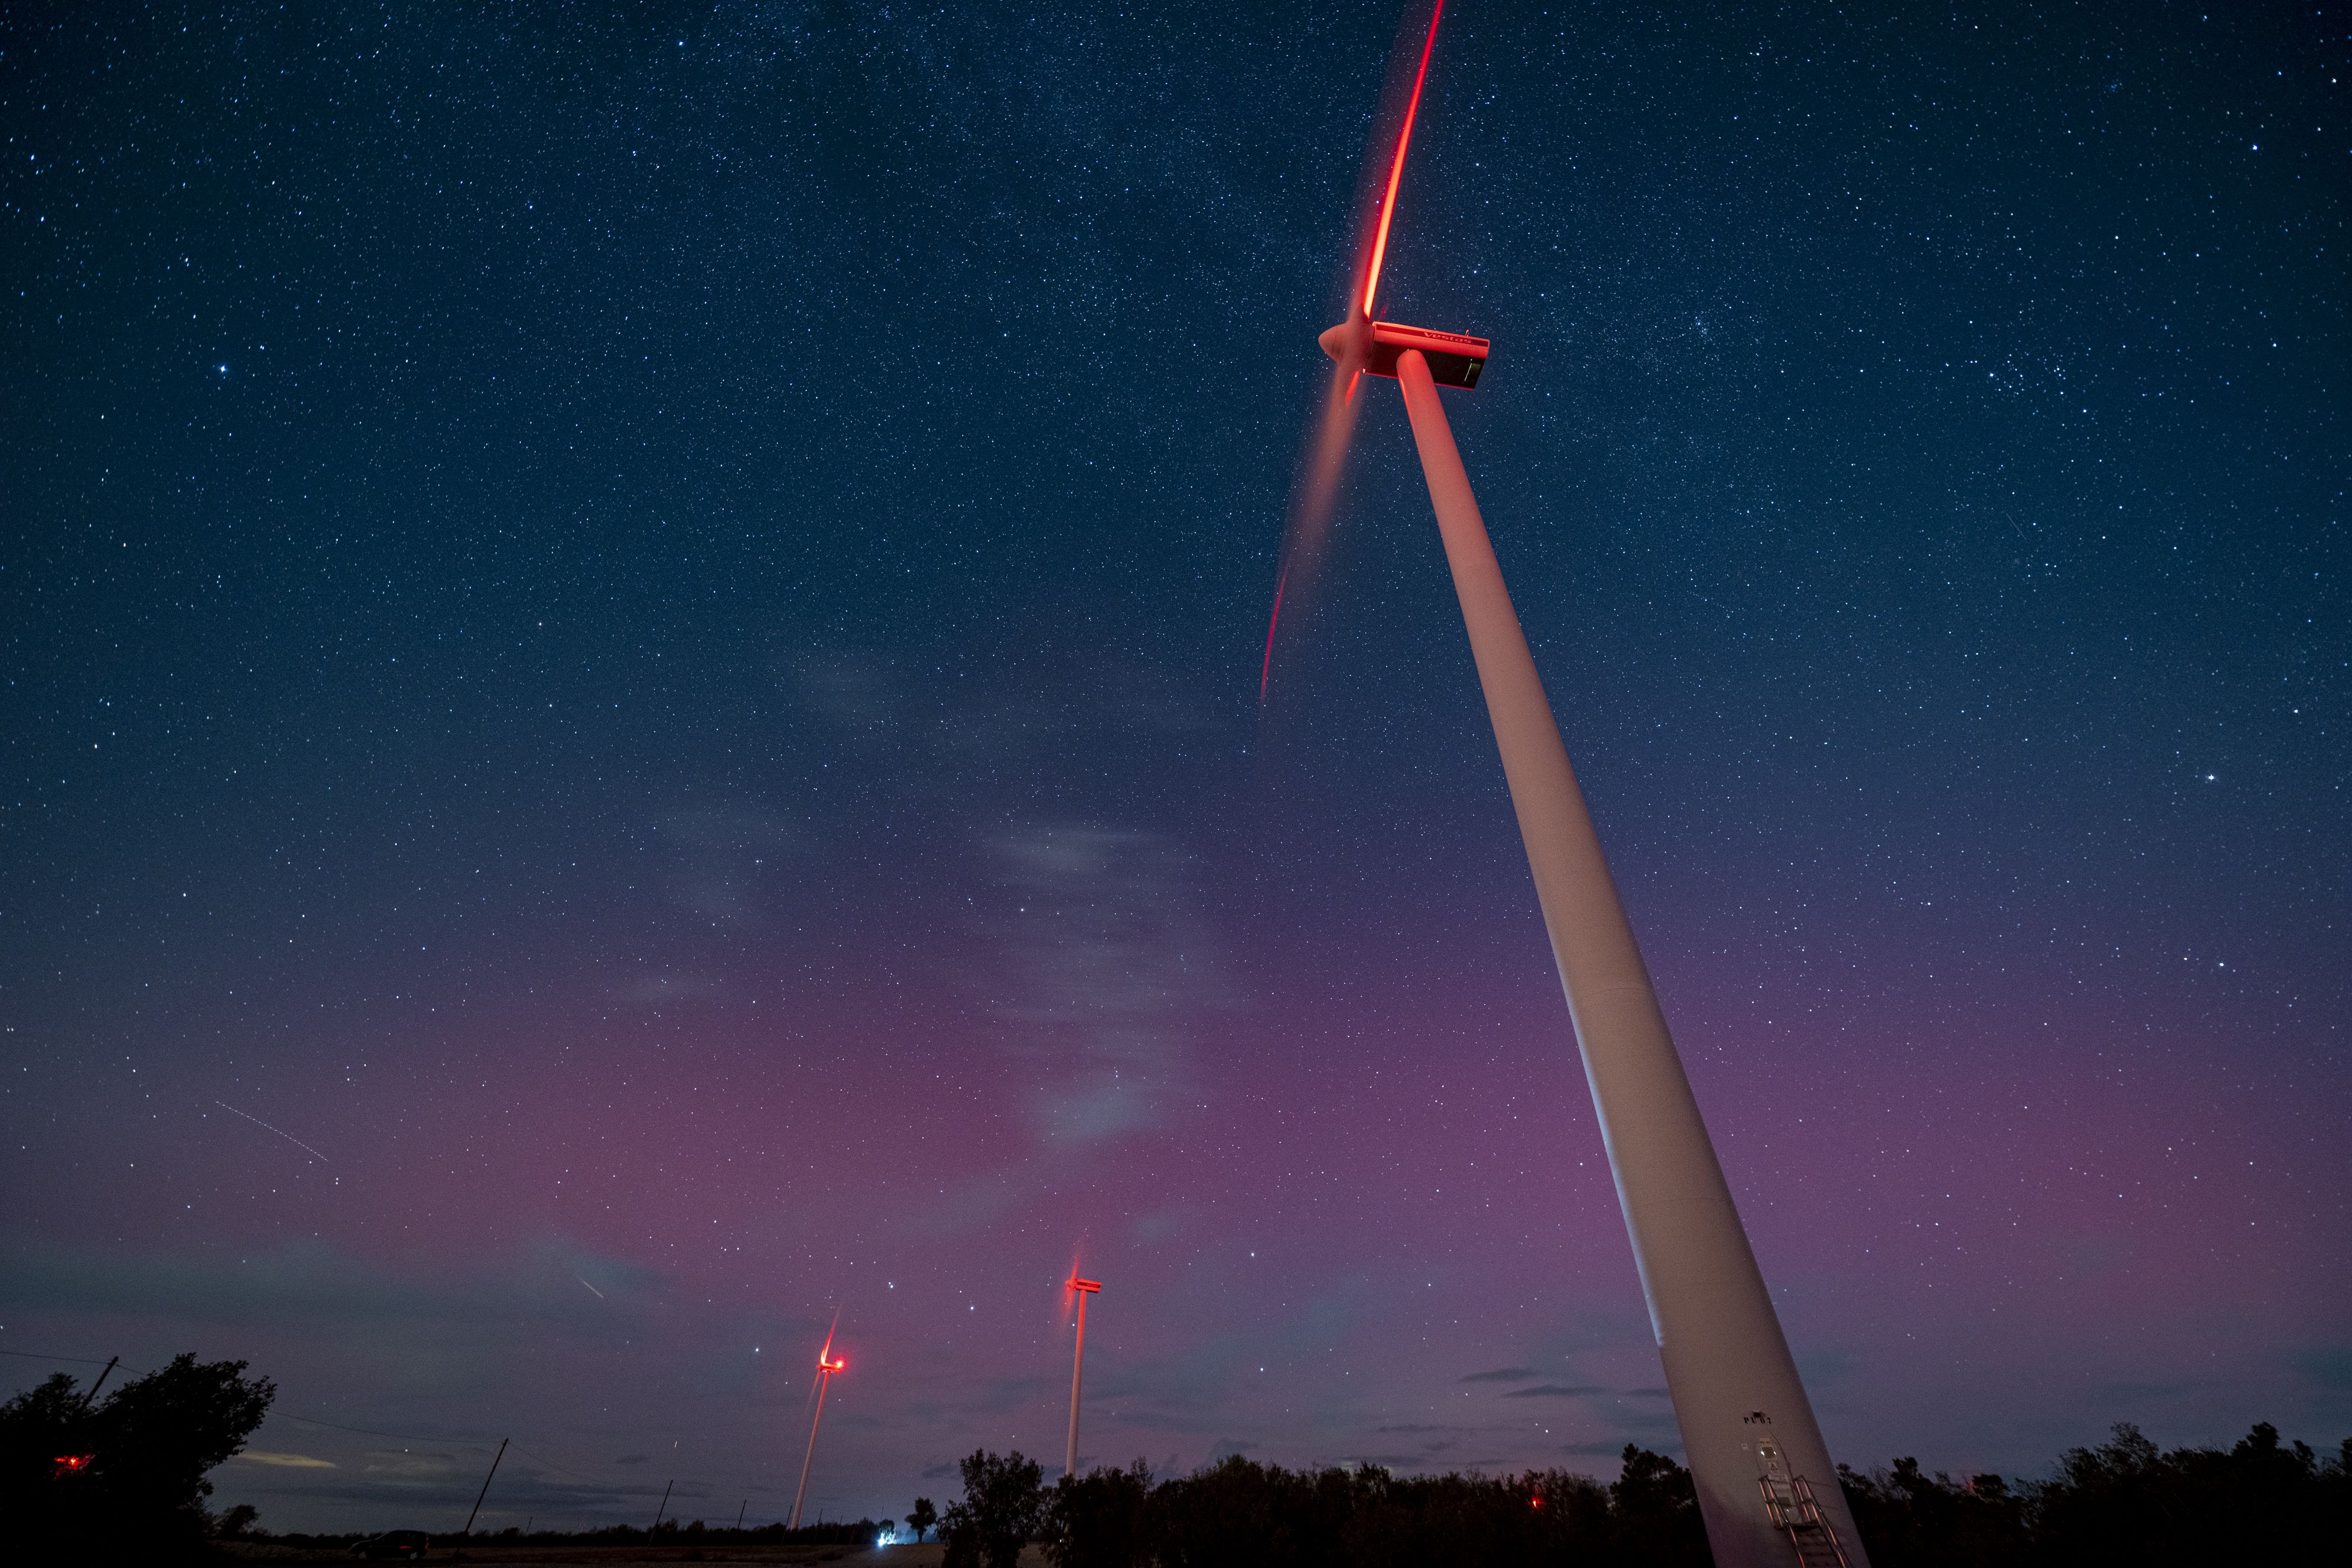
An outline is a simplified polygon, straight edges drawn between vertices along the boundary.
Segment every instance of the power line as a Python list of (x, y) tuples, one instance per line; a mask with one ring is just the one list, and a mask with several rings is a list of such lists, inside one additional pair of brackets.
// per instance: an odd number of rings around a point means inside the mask
[[(97, 1358), (53, 1355), (41, 1353), (30, 1353), (14, 1350), (0, 1349), (0, 1354), (4, 1354), (26, 1358), (93, 1364), (106, 1364)], [(146, 1369), (131, 1368), (130, 1370), (144, 1373)]]

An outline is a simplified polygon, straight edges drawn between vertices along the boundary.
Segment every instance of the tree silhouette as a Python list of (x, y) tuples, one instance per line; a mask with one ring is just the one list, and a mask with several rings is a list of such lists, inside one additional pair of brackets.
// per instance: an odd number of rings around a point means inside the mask
[(1003, 1456), (979, 1449), (960, 1462), (965, 1498), (949, 1508), (940, 1521), (940, 1537), (946, 1543), (945, 1568), (1016, 1568), (1021, 1548), (1041, 1531), (1045, 1510), (1041, 1466), (1016, 1451)]
[[(193, 1552), (208, 1531), (203, 1502), (213, 1491), (206, 1472), (237, 1452), (266, 1414), (276, 1389), (267, 1378), (247, 1379), (245, 1362), (200, 1363), (184, 1354), (159, 1371), (119, 1386), (93, 1409), (66, 1375), (58, 1375), (0, 1406), (0, 1512), (11, 1521), (12, 1547), (173, 1556)], [(31, 1549), (26, 1560), (42, 1561), (40, 1549)]]
[(927, 1498), (919, 1497), (915, 1500), (911, 1511), (906, 1518), (906, 1522), (915, 1532), (918, 1544), (922, 1542), (925, 1535), (939, 1521), (939, 1515), (931, 1500)]
[(1063, 1476), (1048, 1497), (1042, 1537), (1047, 1557), (1058, 1568), (1121, 1568), (1139, 1560), (1148, 1544), (1148, 1515), (1152, 1480), (1145, 1462), (1139, 1458), (1128, 1470), (1099, 1469), (1084, 1477)]

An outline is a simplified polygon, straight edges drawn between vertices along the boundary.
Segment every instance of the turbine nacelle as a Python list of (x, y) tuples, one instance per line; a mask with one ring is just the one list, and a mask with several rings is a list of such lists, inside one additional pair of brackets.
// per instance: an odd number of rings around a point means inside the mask
[(1409, 350), (1421, 351), (1435, 384), (1467, 389), (1476, 386), (1491, 348), (1488, 340), (1385, 321), (1373, 321), (1358, 315), (1322, 332), (1318, 340), (1327, 354), (1344, 367), (1352, 364), (1365, 373), (1395, 378), (1400, 356)]

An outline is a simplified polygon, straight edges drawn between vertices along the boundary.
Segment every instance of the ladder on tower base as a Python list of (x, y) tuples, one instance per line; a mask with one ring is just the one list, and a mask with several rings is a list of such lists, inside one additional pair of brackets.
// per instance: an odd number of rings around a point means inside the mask
[(1769, 1518), (1774, 1528), (1789, 1535), (1801, 1568), (1851, 1568), (1833, 1526), (1820, 1510), (1806, 1479), (1801, 1476), (1780, 1477), (1776, 1464), (1758, 1479)]

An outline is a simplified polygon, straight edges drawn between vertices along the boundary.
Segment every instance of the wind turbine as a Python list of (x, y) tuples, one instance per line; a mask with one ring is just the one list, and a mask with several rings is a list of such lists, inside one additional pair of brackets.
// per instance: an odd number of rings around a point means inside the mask
[(833, 1356), (832, 1350), (835, 1331), (837, 1327), (839, 1313), (838, 1308), (818, 1362), (819, 1380), (816, 1391), (815, 1406), (807, 1448), (788, 1529), (793, 1531), (799, 1529), (808, 1477), (826, 1394), (832, 1375), (845, 1368), (845, 1360)]
[(1443, 9), (1436, 0), (1347, 318), (1318, 340), (1338, 366), (1308, 484), (1329, 486), (1352, 416), (1361, 376), (1393, 377), (1401, 386), (1588, 1079), (1713, 1553), (1717, 1568), (1786, 1568), (1791, 1562), (1868, 1568), (1828, 1453), (1625, 915), (1495, 555), (1436, 389), (1476, 387), (1489, 351), (1488, 340), (1378, 319), (1378, 290), (1403, 165)]
[(1077, 1454), (1080, 1391), (1087, 1297), (1101, 1291), (1100, 1282), (1076, 1277), (1075, 1271), (1066, 1282), (1066, 1289), (1076, 1297), (1076, 1332), (1065, 1475), (1075, 1477)]

